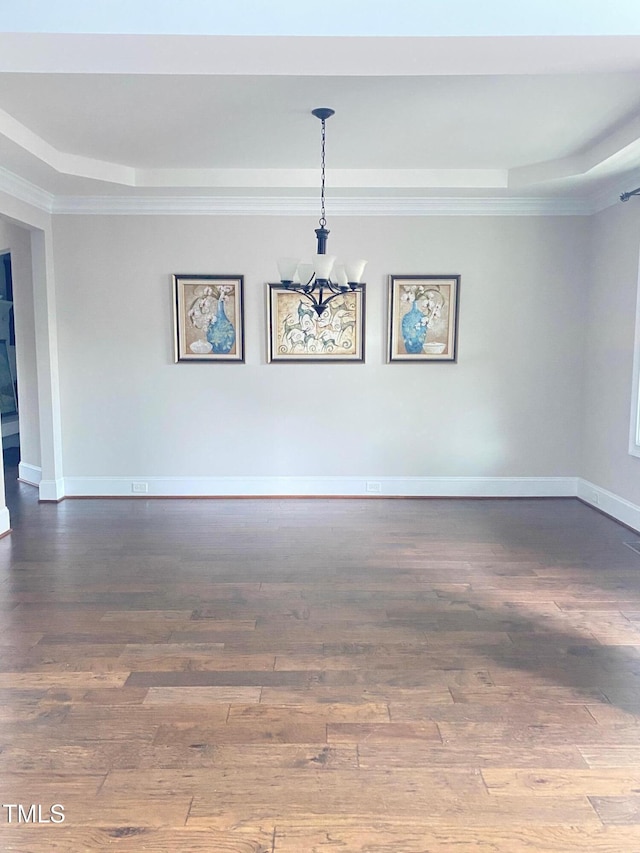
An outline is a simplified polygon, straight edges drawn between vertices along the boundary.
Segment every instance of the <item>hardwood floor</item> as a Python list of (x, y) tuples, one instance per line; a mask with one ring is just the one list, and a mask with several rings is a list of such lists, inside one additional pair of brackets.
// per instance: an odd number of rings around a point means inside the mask
[[(640, 849), (640, 555), (624, 545), (640, 537), (573, 500), (348, 500), (90, 500), (37, 505), (35, 491), (23, 485), (10, 490), (13, 532), (0, 547), (0, 850), (24, 853), (431, 853), (570, 853), (637, 853)], [(64, 806), (64, 823), (18, 822), (18, 806), (40, 805), (43, 822), (54, 803)]]

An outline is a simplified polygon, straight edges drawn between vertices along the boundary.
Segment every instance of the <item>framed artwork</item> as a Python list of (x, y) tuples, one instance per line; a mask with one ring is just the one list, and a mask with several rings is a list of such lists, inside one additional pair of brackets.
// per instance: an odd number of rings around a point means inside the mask
[(243, 275), (173, 275), (174, 301), (174, 346), (175, 362), (244, 362), (244, 330)]
[(389, 362), (427, 361), (432, 362), (455, 362), (457, 357), (457, 334), (460, 275), (414, 275), (402, 276), (390, 275), (389, 280), (389, 311), (388, 356)]
[(283, 288), (280, 284), (267, 284), (268, 312), (268, 362), (364, 362), (365, 308), (365, 290), (347, 292), (338, 296), (329, 303), (325, 311), (319, 317), (311, 302), (301, 295)]
[(17, 414), (18, 406), (15, 386), (11, 370), (6, 340), (1, 338), (0, 343), (0, 414), (4, 416)]

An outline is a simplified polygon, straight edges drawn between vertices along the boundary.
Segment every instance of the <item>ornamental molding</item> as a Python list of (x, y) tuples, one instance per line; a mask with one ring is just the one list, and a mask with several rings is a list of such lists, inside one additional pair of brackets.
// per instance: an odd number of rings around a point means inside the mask
[(41, 210), (51, 213), (53, 209), (55, 196), (29, 181), (0, 166), (0, 191), (4, 192), (8, 195), (20, 201), (25, 202)]
[[(55, 195), (0, 166), (0, 191), (47, 213), (59, 215), (129, 215), (316, 216), (318, 204), (316, 196), (292, 196), (258, 195), (226, 196), (222, 195), (200, 196), (122, 195), (82, 196)], [(631, 174), (622, 182), (618, 181), (596, 194), (581, 198), (557, 197), (506, 197), (346, 196), (330, 198), (330, 216), (590, 216), (618, 203), (621, 192), (640, 183), (640, 172)]]
[[(52, 210), (53, 214), (116, 215), (226, 215), (304, 216), (317, 214), (318, 200), (314, 197), (304, 197), (248, 196), (201, 196), (197, 197), (179, 196), (60, 196), (55, 198)], [(587, 200), (562, 198), (426, 197), (343, 197), (330, 199), (330, 216), (426, 216), (459, 215), (482, 216), (508, 215), (537, 216), (560, 215), (588, 215), (593, 212), (591, 203)]]

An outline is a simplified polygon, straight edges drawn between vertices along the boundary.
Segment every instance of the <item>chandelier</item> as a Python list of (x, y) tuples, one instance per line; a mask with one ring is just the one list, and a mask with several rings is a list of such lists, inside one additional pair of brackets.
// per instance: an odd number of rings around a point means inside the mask
[(362, 259), (343, 263), (336, 263), (336, 257), (326, 253), (327, 240), (330, 232), (326, 227), (325, 204), (325, 158), (326, 120), (336, 112), (329, 108), (316, 108), (311, 113), (321, 121), (321, 198), (319, 228), (315, 230), (317, 241), (317, 251), (311, 262), (303, 262), (299, 259), (290, 257), (278, 259), (278, 268), (282, 287), (299, 294), (311, 302), (318, 316), (322, 315), (332, 300), (345, 293), (362, 289), (361, 280), (367, 261)]

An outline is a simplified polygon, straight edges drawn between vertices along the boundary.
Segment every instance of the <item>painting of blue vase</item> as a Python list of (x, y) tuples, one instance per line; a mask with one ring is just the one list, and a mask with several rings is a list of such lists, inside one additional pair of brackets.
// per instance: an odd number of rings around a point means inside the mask
[(234, 346), (236, 338), (236, 333), (233, 324), (228, 318), (225, 312), (224, 303), (224, 299), (219, 299), (216, 316), (209, 325), (206, 336), (208, 341), (211, 345), (212, 352), (216, 354), (226, 354), (230, 353)]
[(173, 276), (175, 333), (174, 338), (174, 354), (176, 362), (194, 361), (244, 362), (244, 339), (243, 276), (189, 274)]
[(407, 353), (413, 354), (417, 354), (422, 352), (428, 329), (426, 317), (418, 307), (418, 300), (414, 300), (410, 311), (405, 314), (402, 320), (401, 328), (404, 346)]

